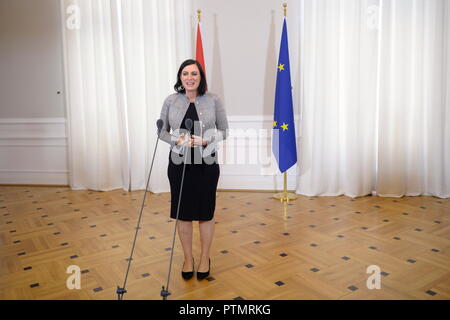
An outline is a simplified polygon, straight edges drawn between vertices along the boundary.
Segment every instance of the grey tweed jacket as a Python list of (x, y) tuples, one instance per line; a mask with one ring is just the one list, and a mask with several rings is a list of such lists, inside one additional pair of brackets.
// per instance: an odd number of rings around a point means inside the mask
[[(225, 110), (221, 101), (217, 95), (208, 92), (203, 95), (196, 98), (195, 103), (196, 108), (199, 119), (199, 122), (194, 123), (193, 134), (203, 137), (208, 143), (206, 147), (200, 147), (202, 152), (202, 157), (204, 158), (210, 155), (218, 149), (217, 143), (225, 139), (228, 134), (228, 122)], [(162, 130), (160, 135), (160, 139), (170, 144), (172, 151), (182, 155), (184, 148), (180, 146), (176, 145), (176, 141), (184, 130), (179, 130), (190, 103), (185, 94), (179, 93), (170, 94), (165, 100), (161, 112), (160, 118), (164, 122)]]

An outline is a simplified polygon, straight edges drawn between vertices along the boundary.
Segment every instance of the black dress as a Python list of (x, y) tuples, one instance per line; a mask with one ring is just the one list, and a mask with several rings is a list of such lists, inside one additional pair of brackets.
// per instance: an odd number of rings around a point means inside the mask
[[(194, 146), (186, 156), (186, 165), (180, 207), (178, 219), (186, 221), (208, 221), (213, 219), (214, 215), (216, 200), (216, 193), (220, 170), (218, 163), (215, 161), (211, 164), (207, 164), (201, 157), (199, 148)], [(183, 162), (177, 161), (175, 164), (171, 157), (185, 158), (184, 156), (176, 154), (171, 151), (169, 155), (168, 176), (170, 184), (171, 196), (171, 218), (176, 219), (177, 215), (177, 210), (182, 179), (183, 169)], [(195, 127), (195, 121), (199, 121), (198, 115), (194, 103), (191, 102), (182, 122), (180, 129), (186, 129), (185, 120), (189, 118), (193, 121)], [(214, 153), (211, 156), (215, 158), (218, 154)]]

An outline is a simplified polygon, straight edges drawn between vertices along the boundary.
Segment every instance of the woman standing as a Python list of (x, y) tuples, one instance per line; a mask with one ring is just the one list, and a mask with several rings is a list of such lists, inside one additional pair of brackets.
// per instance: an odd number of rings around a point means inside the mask
[[(176, 219), (183, 168), (183, 159), (186, 164), (181, 201), (178, 217), (178, 231), (185, 258), (182, 270), (182, 277), (187, 280), (193, 277), (194, 270), (194, 261), (192, 250), (193, 221), (199, 221), (199, 226), (201, 245), (201, 255), (197, 270), (197, 279), (202, 280), (210, 275), (210, 249), (214, 234), (214, 217), (216, 193), (220, 170), (217, 160), (216, 144), (226, 138), (228, 123), (225, 110), (219, 98), (214, 94), (207, 92), (207, 82), (201, 66), (196, 60), (185, 60), (178, 70), (177, 81), (174, 87), (177, 93), (172, 94), (167, 97), (163, 105), (160, 118), (165, 122), (159, 138), (171, 145), (171, 149), (169, 157), (168, 176), (170, 182), (171, 196), (171, 218)], [(187, 132), (185, 123), (186, 119), (191, 119), (194, 125), (191, 133)]]

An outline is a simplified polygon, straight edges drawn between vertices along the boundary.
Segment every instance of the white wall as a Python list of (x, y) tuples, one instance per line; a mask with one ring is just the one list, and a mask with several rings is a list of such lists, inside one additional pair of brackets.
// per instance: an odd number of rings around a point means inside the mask
[(65, 124), (65, 111), (63, 97), (62, 44), (60, 29), (60, 11), (59, 0), (0, 0), (0, 184), (68, 184), (66, 152), (67, 148)]

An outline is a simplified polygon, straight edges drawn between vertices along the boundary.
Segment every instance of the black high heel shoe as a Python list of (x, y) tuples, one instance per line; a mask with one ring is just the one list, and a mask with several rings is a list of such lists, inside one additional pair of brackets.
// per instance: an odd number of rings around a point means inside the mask
[(210, 258), (209, 260), (209, 268), (207, 272), (197, 272), (197, 278), (198, 280), (202, 280), (208, 277), (210, 273)]
[[(189, 272), (183, 272), (182, 270), (182, 275), (183, 279), (188, 280), (192, 278), (194, 273), (194, 258), (193, 261), (193, 270)], [(184, 265), (183, 263), (183, 267), (184, 269)]]

